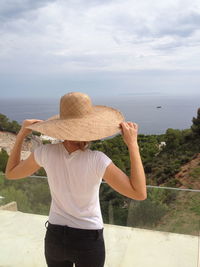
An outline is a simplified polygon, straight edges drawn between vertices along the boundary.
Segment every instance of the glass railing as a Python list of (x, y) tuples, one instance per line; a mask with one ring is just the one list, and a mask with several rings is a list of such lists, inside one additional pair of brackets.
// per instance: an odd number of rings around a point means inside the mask
[[(104, 234), (106, 243), (107, 257), (105, 266), (110, 267), (131, 267), (135, 266), (140, 267), (150, 266), (159, 267), (197, 267), (199, 263), (200, 234), (200, 190), (185, 189), (158, 187), (148, 186), (148, 196), (146, 200), (142, 201), (131, 200), (118, 194), (111, 189), (106, 183), (102, 183), (100, 190), (100, 199), (105, 228)], [(13, 181), (4, 179), (3, 174), (0, 177), (0, 205), (4, 205), (13, 201), (17, 201), (18, 210), (27, 213), (48, 215), (50, 204), (50, 195), (47, 182), (47, 179), (37, 178), (30, 178)]]
[[(200, 190), (185, 189), (171, 188), (148, 186), (148, 198), (143, 201), (137, 201), (128, 199), (119, 195), (111, 190), (107, 184), (102, 184), (101, 191), (101, 204), (104, 222), (111, 225), (120, 225), (113, 228), (108, 227), (107, 231), (108, 247), (108, 251), (113, 251), (110, 255), (116, 254), (114, 258), (118, 260), (121, 264), (115, 266), (135, 266), (142, 267), (147, 266), (162, 267), (166, 266), (175, 267), (194, 267), (199, 266), (200, 240)], [(120, 226), (124, 226), (123, 230)]]
[(102, 185), (105, 189), (101, 191), (106, 195), (102, 197), (101, 204), (105, 223), (144, 229), (190, 235), (197, 236), (199, 235), (200, 211), (200, 190), (184, 189), (173, 188), (165, 187), (147, 186), (148, 196), (146, 200), (142, 201), (131, 200), (127, 198), (119, 196), (120, 195), (112, 191), (106, 183)]

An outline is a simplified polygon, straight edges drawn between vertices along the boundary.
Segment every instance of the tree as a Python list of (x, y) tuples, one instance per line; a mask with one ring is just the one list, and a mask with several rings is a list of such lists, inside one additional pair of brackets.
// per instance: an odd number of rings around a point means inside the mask
[(168, 130), (167, 128), (166, 135), (166, 150), (174, 150), (178, 148), (182, 141), (182, 132), (180, 130), (176, 129), (169, 128)]
[(151, 201), (151, 199), (147, 199), (144, 201), (131, 201), (129, 207), (127, 221), (127, 226), (136, 227), (149, 227), (156, 226), (164, 215), (167, 213), (168, 209), (167, 205), (163, 204), (165, 203), (155, 202)]
[(45, 176), (46, 177), (47, 176), (46, 172), (44, 168), (40, 168), (35, 174), (35, 175), (40, 176)]
[(28, 198), (25, 192), (24, 192), (20, 189), (15, 189), (15, 187), (14, 186), (10, 186), (5, 188), (0, 192), (3, 197), (5, 198), (5, 202), (8, 203), (14, 201), (16, 201), (19, 209), (20, 211), (24, 211), (29, 212), (30, 210), (30, 205), (28, 199)]
[(197, 115), (196, 119), (194, 116), (192, 120), (193, 124), (191, 127), (191, 129), (193, 133), (195, 136), (199, 136), (200, 138), (200, 109), (199, 107), (197, 111)]
[(18, 133), (21, 127), (18, 123), (18, 122), (14, 120), (14, 121), (8, 123), (7, 129), (5, 129), (9, 132), (16, 133)]
[(0, 171), (5, 172), (6, 167), (9, 155), (8, 157), (8, 155), (6, 151), (7, 150), (2, 149), (0, 152)]
[(18, 123), (18, 122), (14, 120), (12, 121), (9, 120), (4, 114), (0, 114), (0, 130), (2, 131), (6, 131), (14, 133), (18, 133), (21, 127)]
[(9, 123), (9, 119), (3, 114), (0, 114), (0, 130), (2, 131), (6, 131), (7, 128)]

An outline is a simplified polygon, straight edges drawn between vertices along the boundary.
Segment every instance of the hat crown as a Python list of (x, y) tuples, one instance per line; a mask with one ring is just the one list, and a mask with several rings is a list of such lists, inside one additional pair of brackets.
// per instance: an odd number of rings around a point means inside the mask
[(92, 104), (91, 100), (89, 96), (85, 94), (76, 92), (74, 93), (75, 92), (71, 93), (68, 93), (61, 97), (60, 104), (60, 117), (61, 119), (76, 118), (80, 118), (92, 112)]

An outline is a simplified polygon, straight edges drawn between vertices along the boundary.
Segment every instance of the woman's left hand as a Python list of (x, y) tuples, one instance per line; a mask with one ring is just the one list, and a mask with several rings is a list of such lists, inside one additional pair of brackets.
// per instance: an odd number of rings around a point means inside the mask
[(125, 142), (128, 147), (132, 145), (137, 145), (138, 126), (136, 123), (130, 122), (123, 122), (119, 125), (121, 125), (122, 133), (124, 142)]

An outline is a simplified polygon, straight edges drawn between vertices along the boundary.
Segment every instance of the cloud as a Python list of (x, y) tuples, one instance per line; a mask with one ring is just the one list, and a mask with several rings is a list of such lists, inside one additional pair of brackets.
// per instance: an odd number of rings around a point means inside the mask
[(200, 26), (200, 13), (194, 12), (188, 12), (190, 13), (182, 14), (181, 14), (177, 16), (172, 16), (165, 22), (158, 26), (157, 29), (156, 36), (162, 37), (163, 36), (176, 36), (184, 38), (186, 38), (192, 35), (194, 32), (199, 30)]
[(52, 74), (63, 73), (70, 73), (93, 71), (123, 71), (153, 69), (177, 69), (200, 68), (196, 62), (200, 57), (199, 52), (200, 33), (199, 29), (200, 23), (200, 6), (197, 0), (173, 0), (164, 1), (154, 0), (150, 1), (122, 0), (109, 1), (103, 0), (69, 0), (18, 0), (14, 1), (4, 0), (1, 5), (0, 16), (2, 24), (0, 46), (0, 73), (30, 73), (43, 74), (48, 72)]
[(14, 0), (16, 1), (8, 0), (1, 0), (0, 11), (0, 21), (4, 21), (3, 22), (7, 21), (11, 19), (15, 19), (30, 11), (40, 8), (46, 5), (51, 2), (55, 2), (55, 0)]

